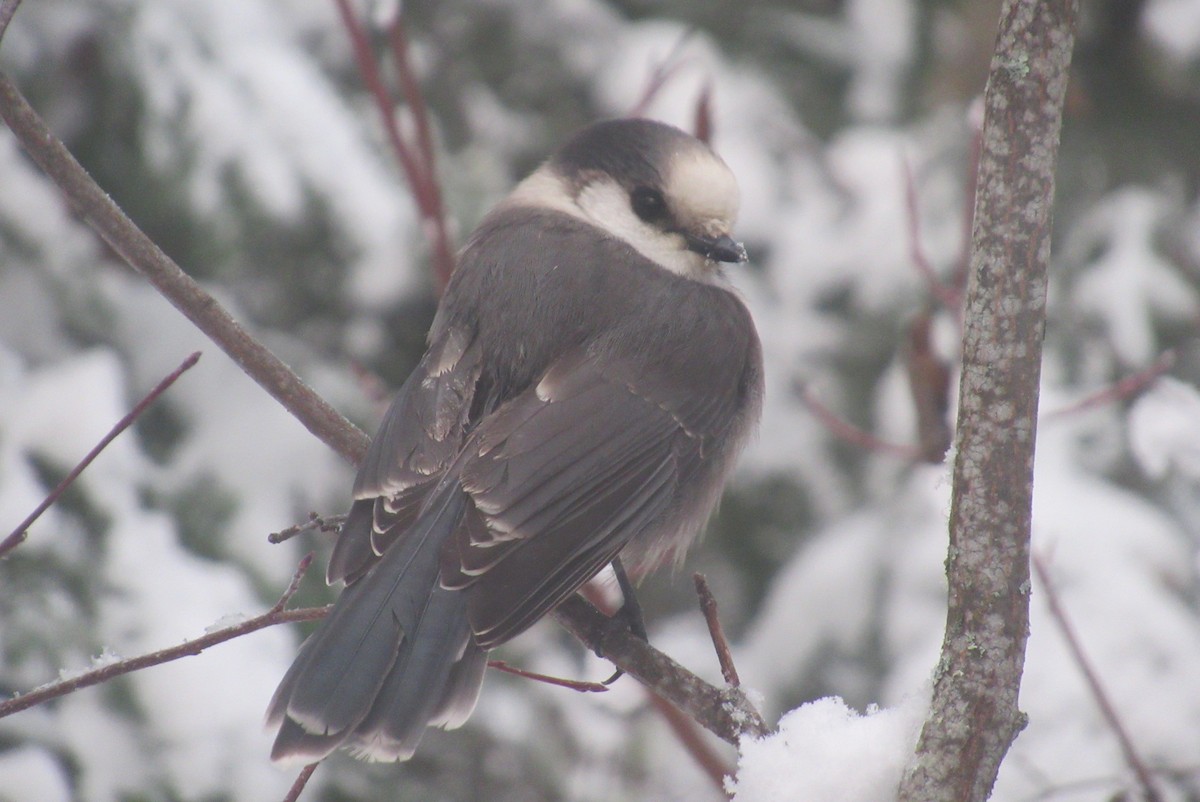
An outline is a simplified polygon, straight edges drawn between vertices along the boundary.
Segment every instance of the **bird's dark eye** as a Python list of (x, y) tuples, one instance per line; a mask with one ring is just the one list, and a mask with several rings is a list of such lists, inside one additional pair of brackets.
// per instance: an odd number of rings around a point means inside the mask
[(638, 186), (630, 194), (632, 209), (643, 222), (654, 223), (662, 220), (667, 214), (667, 208), (665, 200), (661, 192), (650, 187)]

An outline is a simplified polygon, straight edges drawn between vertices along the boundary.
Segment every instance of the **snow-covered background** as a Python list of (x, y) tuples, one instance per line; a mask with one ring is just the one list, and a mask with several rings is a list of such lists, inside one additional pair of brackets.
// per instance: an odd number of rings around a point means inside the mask
[[(762, 431), (708, 535), (680, 575), (652, 577), (643, 588), (655, 644), (709, 679), (720, 679), (686, 572), (705, 570), (720, 601), (742, 676), (782, 735), (742, 748), (736, 800), (887, 800), (919, 727), (943, 626), (948, 473), (840, 439), (801, 402), (802, 386), (839, 415), (893, 443), (915, 442), (915, 417), (899, 346), (909, 321), (932, 304), (929, 286), (913, 263), (905, 174), (914, 175), (921, 248), (940, 275), (951, 275), (962, 247), (970, 107), (982, 87), (999, 4), (874, 0), (701, 4), (587, 0), (406, 2), (415, 61), (436, 123), (441, 176), (458, 240), (493, 202), (579, 124), (634, 108), (654, 70), (675, 50), (680, 62), (646, 114), (690, 127), (698, 94), (712, 86), (714, 142), (741, 180), (744, 202), (740, 228), (753, 260), (735, 279), (752, 307), (767, 351), (768, 397)], [(0, 536), (17, 524), (129, 406), (194, 349), (205, 356), (132, 431), (114, 443), (0, 568), (0, 694), (22, 692), (93, 663), (173, 645), (233, 614), (259, 612), (274, 602), (304, 551), (330, 547), (321, 534), (272, 547), (265, 536), (308, 515), (343, 511), (351, 473), (97, 241), (0, 129)], [(332, 2), (319, 0), (26, 0), (0, 49), (0, 62), (99, 181), (161, 245), (339, 408), (371, 429), (382, 404), (356, 364), (395, 387), (413, 364), (434, 308), (426, 247), (403, 178), (385, 147)], [(1171, 376), (1087, 410), (1045, 416), (1039, 431), (1034, 544), (1130, 738), (1168, 800), (1200, 799), (1200, 348), (1200, 13), (1195, 0), (1096, 0), (1085, 5), (1062, 150), (1042, 411), (1062, 410), (1177, 349)], [(271, 765), (261, 715), (303, 632), (277, 627), (0, 720), (0, 801), (277, 799), (295, 775)], [(628, 679), (606, 695), (582, 695), (491, 674), (475, 718), (461, 731), (431, 734), (412, 763), (382, 767), (335, 756), (316, 775), (304, 799), (574, 800), (721, 799)], [(1031, 717), (1000, 773), (995, 800), (1109, 800), (1132, 788), (1130, 772), (1036, 586), (1022, 707)], [(502, 650), (506, 660), (547, 673), (602, 678), (609, 668), (545, 623)], [(934, 313), (933, 345), (953, 361), (957, 333), (953, 314)], [(329, 598), (314, 570), (295, 603)]]

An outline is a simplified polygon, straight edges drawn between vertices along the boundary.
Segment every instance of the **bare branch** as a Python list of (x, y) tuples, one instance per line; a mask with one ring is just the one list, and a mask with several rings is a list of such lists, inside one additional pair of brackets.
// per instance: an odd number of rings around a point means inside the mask
[(685, 47), (695, 32), (695, 28), (688, 28), (681, 35), (664, 58), (657, 64), (653, 68), (640, 98), (628, 112), (626, 117), (639, 117), (644, 115), (657, 95), (671, 78), (681, 69), (688, 64), (688, 60), (683, 57)]
[(710, 780), (719, 792), (726, 794), (724, 782), (726, 777), (734, 774), (735, 768), (729, 764), (703, 735), (701, 729), (693, 719), (660, 697), (648, 692), (650, 702), (672, 731), (680, 743)]
[(0, 115), (32, 158), (55, 183), (81, 216), (127, 263), (151, 282), (165, 297), (316, 436), (346, 459), (357, 464), (366, 450), (368, 437), (314, 392), (277, 357), (245, 331), (222, 306), (196, 283), (123, 213), (113, 200), (96, 184), (58, 138), (53, 135), (6, 74), (0, 73)]
[(173, 647), (116, 662), (59, 682), (52, 683), (0, 703), (0, 719), (7, 716), (86, 687), (99, 684), (124, 674), (198, 654), (211, 646), (278, 624), (320, 620), (328, 614), (329, 606), (278, 611), (272, 611)]
[(1029, 620), (1029, 572), (1032, 477), (1055, 167), (1078, 0), (1005, 0), (985, 97), (985, 115), (968, 284), (948, 559), (949, 599), (946, 629), (928, 717), (899, 789), (900, 802), (981, 802), (990, 794), (999, 766), (1025, 720), (1017, 705)]
[(887, 442), (843, 419), (819, 401), (806, 385), (800, 384), (797, 388), (802, 403), (838, 438), (869, 451), (886, 454), (909, 461), (920, 461), (923, 457), (921, 450), (915, 447)]
[(591, 649), (602, 655), (626, 673), (637, 678), (649, 690), (689, 715), (702, 726), (735, 746), (742, 736), (762, 737), (771, 730), (742, 691), (736, 688), (718, 689), (700, 679), (672, 659), (626, 631), (612, 627), (611, 620), (577, 594), (559, 605), (554, 615), (558, 622)]
[(22, 1), (23, 0), (4, 0), (0, 5), (0, 40), (2, 40), (10, 23)]
[(702, 142), (711, 144), (713, 133), (713, 115), (712, 104), (713, 87), (711, 78), (706, 80), (697, 99), (693, 115), (693, 135)]
[(366, 31), (347, 0), (335, 0), (344, 26), (350, 37), (358, 68), (380, 114), (386, 136), (407, 178), (412, 195), (432, 246), (437, 288), (440, 294), (454, 268), (454, 258), (447, 231), (439, 187), (433, 174), (434, 156), (424, 100), (407, 59), (407, 45), (398, 15), (390, 27), (389, 33), (401, 80), (417, 121), (418, 143), (423, 160), (419, 159), (400, 131), (395, 112), (395, 103), (385, 84)]
[(935, 352), (932, 342), (932, 318), (927, 311), (917, 315), (908, 327), (906, 342), (902, 355), (916, 414), (919, 451), (923, 460), (931, 464), (941, 464), (952, 441), (952, 432), (948, 421), (950, 401), (950, 367)]
[(304, 767), (299, 774), (282, 802), (296, 802), (306, 786), (309, 780), (317, 768), (320, 763), (312, 763)]
[(578, 692), (591, 693), (607, 692), (610, 688), (603, 683), (584, 681), (571, 680), (530, 671), (513, 666), (501, 660), (488, 660), (488, 667), (517, 676), (550, 685), (567, 688)]
[(436, 285), (440, 291), (445, 288), (455, 267), (454, 249), (450, 239), (441, 190), (436, 171), (436, 154), (430, 127), (427, 103), (416, 77), (409, 56), (408, 42), (402, 11), (398, 6), (396, 14), (388, 28), (389, 40), (402, 91), (412, 111), (416, 129), (418, 147), (422, 158), (424, 177), (421, 200), (431, 230), (426, 235), (431, 239)]
[(1169, 349), (1164, 352), (1147, 368), (1124, 378), (1105, 388), (1076, 402), (1042, 415), (1044, 421), (1073, 415), (1083, 411), (1130, 398), (1145, 389), (1161, 376), (1173, 368), (1177, 360), (1175, 349)]
[(717, 603), (708, 586), (706, 578), (702, 573), (693, 573), (693, 579), (701, 607), (718, 659), (725, 682), (732, 687), (740, 687), (740, 681), (729, 645), (719, 620)]
[(926, 282), (931, 294), (944, 307), (956, 316), (961, 315), (962, 299), (958, 290), (946, 285), (937, 275), (931, 264), (925, 251), (921, 234), (919, 208), (915, 177), (910, 162), (906, 157), (901, 159), (905, 181), (905, 204), (911, 262)]
[(1032, 564), (1037, 577), (1043, 588), (1051, 615), (1057, 625), (1076, 664), (1084, 676), (1091, 693), (1107, 723), (1117, 739), (1126, 763), (1136, 776), (1141, 789), (1144, 802), (1159, 802), (1162, 798), (1153, 781), (1150, 770), (1139, 755), (1112, 702), (1104, 688), (1097, 673), (1086, 655), (1061, 602), (1045, 564), (1039, 555), (1033, 554)]
[(0, 558), (26, 540), (27, 530), (49, 507), (53, 505), (78, 477), (104, 449), (110, 443), (125, 430), (164, 392), (185, 372), (195, 365), (201, 356), (201, 352), (194, 352), (177, 368), (160, 382), (119, 421), (108, 432), (47, 496), (30, 515), (25, 518), (0, 544)]
[(99, 684), (124, 674), (198, 654), (212, 646), (276, 624), (318, 620), (326, 616), (329, 607), (305, 608), (286, 610), (282, 609), (296, 591), (301, 577), (312, 561), (312, 554), (308, 554), (300, 563), (288, 588), (277, 603), (265, 613), (175, 646), (136, 657), (118, 661), (61, 681), (48, 684), (0, 703), (0, 719), (55, 698), (60, 697), (81, 689)]
[(346, 518), (345, 514), (321, 517), (317, 512), (310, 512), (308, 522), (291, 526), (277, 532), (270, 533), (267, 538), (269, 543), (278, 544), (285, 542), (303, 533), (315, 530), (326, 533), (338, 533)]

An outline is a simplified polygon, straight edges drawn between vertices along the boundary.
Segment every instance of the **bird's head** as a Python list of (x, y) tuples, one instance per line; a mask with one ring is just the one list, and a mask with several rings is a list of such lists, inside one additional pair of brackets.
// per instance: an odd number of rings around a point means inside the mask
[(600, 122), (584, 128), (513, 192), (509, 202), (554, 208), (582, 219), (620, 239), (667, 270), (702, 281), (720, 280), (720, 263), (746, 261), (746, 249), (731, 236), (739, 205), (739, 190), (732, 172), (707, 144), (670, 125), (642, 119), (623, 119)]

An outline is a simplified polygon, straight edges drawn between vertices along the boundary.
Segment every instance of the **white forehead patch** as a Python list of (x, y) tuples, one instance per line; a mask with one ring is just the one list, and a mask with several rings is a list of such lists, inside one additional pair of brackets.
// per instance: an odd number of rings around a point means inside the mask
[(696, 148), (679, 151), (672, 157), (667, 178), (667, 190), (677, 214), (705, 227), (709, 233), (728, 234), (738, 214), (740, 195), (735, 177), (722, 160), (706, 149)]

